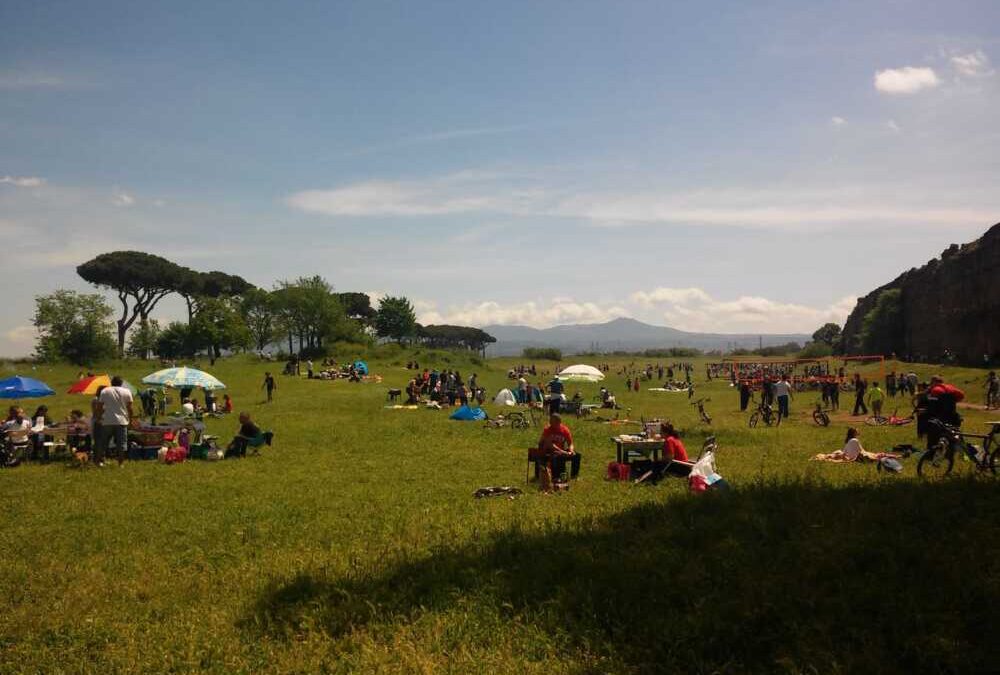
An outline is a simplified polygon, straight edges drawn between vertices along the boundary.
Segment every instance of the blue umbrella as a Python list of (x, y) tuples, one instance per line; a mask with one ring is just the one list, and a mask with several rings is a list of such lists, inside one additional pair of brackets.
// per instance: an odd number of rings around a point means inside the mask
[(19, 376), (15, 376), (0, 381), (0, 398), (10, 399), (33, 398), (53, 395), (56, 393), (43, 382), (31, 378)]

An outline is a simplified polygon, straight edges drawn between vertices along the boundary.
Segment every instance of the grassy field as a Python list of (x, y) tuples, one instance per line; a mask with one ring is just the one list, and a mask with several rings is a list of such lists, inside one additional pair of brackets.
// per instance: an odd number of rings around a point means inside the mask
[[(483, 485), (524, 485), (526, 447), (535, 442), (538, 430), (518, 431), (450, 421), (446, 411), (384, 410), (386, 388), (404, 386), (408, 354), (389, 347), (370, 359), (383, 384), (356, 384), (281, 377), (274, 404), (262, 403), (261, 381), (267, 365), (243, 357), (219, 362), (211, 371), (228, 384), (236, 406), (275, 432), (275, 444), (260, 457), (214, 463), (194, 461), (172, 466), (147, 461), (87, 470), (32, 464), (0, 472), (0, 672), (373, 672), (538, 673), (637, 672), (985, 672), (997, 670), (1000, 590), (1000, 485), (957, 462), (959, 477), (934, 484), (918, 480), (913, 457), (902, 475), (880, 475), (872, 465), (830, 465), (808, 462), (810, 455), (840, 448), (849, 418), (839, 415), (829, 429), (815, 428), (809, 416), (817, 394), (796, 397), (792, 418), (777, 428), (749, 429), (727, 382), (704, 383), (704, 367), (695, 369), (698, 395), (710, 396), (720, 471), (733, 488), (728, 493), (691, 495), (681, 480), (646, 487), (604, 481), (605, 465), (615, 457), (608, 424), (569, 420), (584, 458), (582, 476), (566, 494), (544, 495), (528, 489), (519, 499), (473, 500), (472, 492)], [(624, 393), (623, 377), (608, 381), (633, 418), (670, 417), (684, 432), (689, 450), (696, 452), (708, 432), (683, 394)], [(423, 352), (420, 364), (477, 373), (490, 392), (504, 386), (510, 359), (473, 364), (465, 356)], [(862, 428), (862, 441), (872, 451), (915, 440), (915, 428)], [(920, 366), (921, 378), (939, 371), (981, 403), (983, 371)], [(28, 373), (65, 392), (79, 369), (47, 366)], [(88, 400), (61, 394), (45, 400), (58, 418)], [(108, 367), (136, 383), (156, 366), (131, 362)], [(238, 424), (231, 419), (209, 421), (209, 431), (229, 438)], [(965, 428), (978, 430), (989, 414), (967, 408)], [(582, 385), (589, 399), (597, 385)]]

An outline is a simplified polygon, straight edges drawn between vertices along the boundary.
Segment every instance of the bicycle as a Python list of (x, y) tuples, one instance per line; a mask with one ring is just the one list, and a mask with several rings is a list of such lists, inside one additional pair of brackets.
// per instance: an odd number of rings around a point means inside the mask
[(873, 426), (904, 426), (914, 421), (914, 413), (907, 417), (897, 417), (898, 407), (890, 417), (886, 417), (877, 415), (873, 415), (865, 419), (866, 425)]
[(712, 401), (710, 398), (702, 398), (689, 404), (693, 406), (697, 406), (700, 420), (707, 425), (711, 425), (712, 421), (711, 417), (707, 411), (705, 410), (704, 403)]
[(827, 412), (824, 410), (822, 401), (817, 401), (812, 416), (813, 420), (818, 426), (825, 427), (829, 426), (830, 422), (830, 418)]
[(752, 413), (749, 419), (749, 426), (754, 429), (761, 420), (768, 426), (776, 426), (780, 425), (781, 417), (775, 409), (769, 404), (762, 400), (758, 405), (757, 409)]
[[(944, 433), (936, 444), (921, 455), (917, 465), (917, 475), (926, 478), (935, 478), (949, 475), (953, 469), (956, 452), (964, 451), (969, 460), (973, 462), (977, 471), (988, 471), (995, 474), (997, 464), (1000, 460), (1000, 441), (996, 440), (1000, 433), (1000, 421), (988, 422), (991, 428), (988, 434), (974, 434), (962, 432), (959, 428), (944, 423), (936, 419), (929, 419), (928, 424), (935, 426)], [(984, 439), (982, 448), (965, 440), (968, 438)]]

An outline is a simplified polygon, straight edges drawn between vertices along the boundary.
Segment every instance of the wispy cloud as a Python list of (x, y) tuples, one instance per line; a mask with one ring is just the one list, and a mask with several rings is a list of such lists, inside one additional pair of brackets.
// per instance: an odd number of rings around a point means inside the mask
[(135, 204), (136, 200), (134, 196), (118, 188), (116, 188), (113, 192), (111, 199), (111, 203), (115, 206), (120, 207), (129, 207)]
[(892, 95), (900, 95), (913, 94), (922, 90), (936, 87), (940, 84), (940, 80), (933, 68), (905, 66), (900, 68), (879, 70), (874, 74), (874, 86), (880, 92)]
[(831, 125), (835, 127), (840, 127), (844, 126), (848, 123), (846, 119), (840, 116), (833, 116), (830, 120)]
[(889, 130), (897, 133), (901, 132), (901, 128), (895, 120), (890, 119), (886, 122), (886, 126)]
[(956, 73), (962, 76), (975, 78), (993, 75), (995, 71), (993, 69), (989, 58), (986, 53), (981, 50), (977, 50), (970, 53), (951, 56), (950, 62)]
[(367, 155), (415, 146), (479, 137), (511, 133), (529, 128), (527, 125), (509, 125), (505, 126), (479, 127), (445, 130), (410, 136), (386, 141), (347, 151), (338, 156), (342, 157), (354, 157)]
[(55, 90), (82, 89), (94, 86), (93, 82), (79, 77), (73, 77), (36, 70), (28, 70), (9, 69), (0, 72), (0, 90)]
[(8, 184), (16, 187), (29, 188), (42, 187), (46, 182), (45, 178), (38, 177), (3, 176), (2, 176), (0, 179), (0, 184)]
[(431, 179), (407, 181), (366, 181), (328, 190), (310, 190), (292, 194), (286, 202), (297, 210), (338, 218), (444, 216), (469, 214), (504, 215), (511, 217), (581, 220), (599, 226), (652, 225), (696, 225), (777, 229), (810, 229), (879, 223), (891, 225), (991, 223), (1000, 205), (1000, 197), (988, 203), (970, 201), (966, 195), (952, 195), (939, 191), (927, 195), (915, 190), (889, 190), (872, 186), (815, 188), (790, 185), (781, 189), (709, 189), (689, 192), (651, 191), (591, 191), (539, 183), (509, 182), (500, 174), (469, 172)]

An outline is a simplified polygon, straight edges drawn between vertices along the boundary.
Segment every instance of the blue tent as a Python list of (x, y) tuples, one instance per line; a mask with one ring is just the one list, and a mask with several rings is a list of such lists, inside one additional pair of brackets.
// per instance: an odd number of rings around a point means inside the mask
[(53, 395), (56, 393), (43, 382), (27, 377), (15, 376), (0, 381), (0, 398), (10, 399), (33, 398)]
[(450, 417), (450, 419), (462, 421), (479, 421), (487, 418), (487, 414), (480, 408), (471, 408), (468, 406), (460, 406)]
[(360, 375), (369, 375), (369, 370), (366, 362), (358, 360), (354, 363), (355, 369)]

